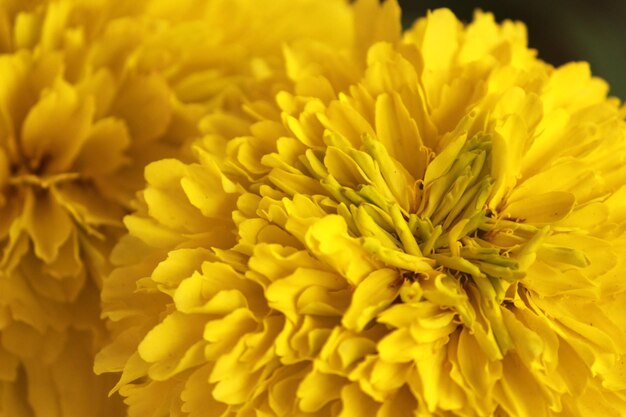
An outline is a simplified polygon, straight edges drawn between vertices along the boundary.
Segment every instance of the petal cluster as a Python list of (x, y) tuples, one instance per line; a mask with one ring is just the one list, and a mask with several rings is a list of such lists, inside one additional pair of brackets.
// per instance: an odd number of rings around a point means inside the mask
[(343, 48), (309, 40), (283, 49), (282, 82), (253, 89), (241, 107), (210, 114), (199, 123), (205, 136), (194, 144), (193, 161), (168, 159), (149, 164), (137, 211), (123, 220), (129, 231), (112, 253), (118, 268), (103, 282), (104, 313), (116, 328), (115, 340), (98, 354), (95, 371), (122, 373), (116, 387), (129, 405), (129, 416), (442, 416), (619, 416), (626, 413), (626, 286), (623, 281), (626, 234), (626, 123), (618, 101), (607, 97), (607, 84), (591, 76), (587, 63), (572, 63), (556, 69), (538, 59), (527, 46), (525, 28), (517, 22), (495, 23), (492, 15), (479, 12), (466, 27), (447, 9), (436, 10), (401, 34), (397, 4), (362, 0), (351, 6), (355, 22), (351, 44)]
[[(109, 336), (99, 317), (101, 280), (110, 272), (109, 255), (115, 240), (123, 234), (122, 216), (130, 212), (134, 193), (144, 186), (143, 169), (147, 163), (167, 157), (186, 159), (189, 139), (199, 135), (197, 123), (204, 114), (229, 110), (234, 121), (244, 102), (259, 94), (266, 95), (280, 82), (273, 72), (281, 63), (280, 53), (283, 42), (312, 37), (329, 44), (346, 44), (350, 26), (348, 10), (343, 3), (330, 0), (314, 8), (311, 1), (301, 0), (303, 9), (288, 7), (288, 2), (143, 0), (130, 2), (65, 0), (0, 1), (0, 242), (0, 416), (122, 416), (119, 398), (106, 399), (114, 380), (93, 375), (93, 356)], [(288, 13), (293, 16), (268, 31), (269, 23)], [(335, 25), (340, 29), (329, 31), (326, 25)], [(324, 24), (313, 23), (328, 15)]]

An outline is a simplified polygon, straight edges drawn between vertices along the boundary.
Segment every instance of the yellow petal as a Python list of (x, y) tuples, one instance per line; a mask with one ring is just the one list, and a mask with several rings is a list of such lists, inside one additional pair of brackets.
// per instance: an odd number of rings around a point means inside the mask
[(338, 417), (368, 417), (372, 416), (380, 405), (362, 391), (357, 383), (353, 383), (343, 387), (341, 390), (341, 394), (342, 410)]
[(415, 120), (410, 115), (398, 93), (393, 94), (383, 94), (379, 95), (376, 101), (376, 129), (378, 137), (381, 142), (388, 150), (390, 155), (402, 164), (402, 166), (410, 172), (414, 179), (422, 179), (426, 168), (426, 164), (428, 152), (425, 148)]
[(506, 206), (502, 211), (503, 214), (530, 224), (547, 224), (554, 223), (566, 217), (573, 209), (575, 202), (575, 197), (571, 193), (559, 191), (555, 191), (546, 193), (530, 196), (523, 199), (514, 201)]
[(546, 400), (538, 383), (532, 376), (522, 362), (514, 353), (505, 357), (503, 363), (503, 377), (497, 385), (494, 391), (495, 398), (506, 412), (517, 417), (547, 417), (549, 411), (548, 407), (537, 407), (536, 405), (540, 402), (544, 405)]
[(378, 343), (377, 348), (381, 359), (390, 363), (409, 363), (418, 358), (421, 352), (420, 346), (418, 344), (413, 338), (410, 331), (404, 327), (403, 329), (399, 329), (387, 335)]
[(470, 333), (468, 329), (463, 329), (460, 333), (458, 341), (457, 356), (459, 368), (463, 376), (469, 385), (478, 396), (489, 396), (494, 383), (498, 379), (498, 375), (491, 374), (493, 370), (488, 358), (476, 340)]
[(365, 173), (354, 160), (347, 154), (338, 148), (333, 146), (331, 146), (326, 149), (324, 160), (324, 165), (328, 168), (328, 172), (334, 177), (343, 185), (353, 188), (357, 188), (358, 186), (370, 183), (369, 179)]
[(52, 262), (57, 257), (59, 250), (63, 244), (69, 237), (73, 227), (71, 220), (63, 208), (59, 205), (50, 192), (46, 191), (33, 190), (27, 193), (24, 209), (24, 228), (30, 235), (34, 245), (36, 255), (43, 260), (48, 263)]
[(132, 235), (136, 236), (144, 242), (152, 247), (169, 248), (176, 246), (179, 243), (183, 241), (183, 238), (177, 233), (161, 225), (150, 219), (142, 218), (144, 217), (130, 215), (124, 218), (124, 224)]
[(273, 282), (267, 289), (265, 294), (271, 307), (281, 312), (294, 321), (297, 321), (298, 314), (301, 313), (297, 307), (300, 303), (301, 295), (311, 287), (318, 288), (321, 293), (325, 294), (333, 290), (339, 290), (347, 287), (346, 282), (342, 277), (335, 273), (312, 269), (298, 268), (294, 273), (282, 279)]
[(388, 307), (398, 295), (401, 282), (397, 272), (390, 269), (380, 269), (369, 274), (356, 288), (350, 306), (344, 315), (342, 320), (342, 324), (349, 329), (360, 331), (373, 319), (382, 311)]
[(425, 71), (439, 71), (448, 69), (451, 63), (452, 57), (457, 51), (459, 42), (458, 35), (460, 24), (452, 12), (448, 9), (439, 9), (430, 13), (427, 17), (426, 24), (421, 47), (423, 58), (427, 66)]
[(227, 405), (219, 402), (211, 395), (206, 394), (212, 389), (208, 382), (211, 369), (211, 365), (206, 365), (197, 369), (186, 381), (185, 388), (181, 394), (181, 399), (183, 403), (181, 411), (185, 412), (194, 417), (210, 417), (213, 415), (222, 415), (226, 410)]
[(87, 136), (81, 151), (76, 160), (75, 165), (76, 169), (87, 176), (94, 176), (105, 175), (116, 171), (119, 167), (128, 162), (124, 152), (130, 144), (130, 138), (124, 124), (118, 120), (108, 118), (100, 120), (94, 124), (90, 132)]
[(311, 251), (327, 262), (346, 278), (351, 284), (356, 285), (372, 271), (374, 270), (377, 264), (362, 248), (358, 241), (350, 236), (347, 231), (347, 226), (344, 219), (337, 215), (328, 215), (314, 223), (308, 230), (306, 234), (306, 242)]
[(521, 174), (520, 170), (523, 154), (528, 136), (527, 126), (524, 120), (518, 115), (510, 115), (495, 129), (496, 133), (493, 139), (493, 149), (491, 174), (495, 179), (495, 183), (489, 201), (489, 207), (493, 209), (499, 206), (502, 200), (510, 191), (516, 183), (517, 179)]
[(30, 168), (45, 173), (55, 173), (67, 170), (79, 153), (84, 142), (93, 117), (94, 107), (90, 100), (81, 101), (73, 88), (59, 80), (51, 89), (45, 92), (39, 102), (32, 108), (25, 121), (22, 130), (22, 143), (25, 154), (29, 157)]
[(209, 164), (202, 167), (195, 165), (188, 166), (188, 175), (181, 179), (181, 185), (190, 202), (201, 211), (204, 216), (222, 219), (228, 218), (235, 206), (237, 188), (234, 183), (219, 172), (215, 164)]
[(119, 94), (112, 105), (112, 110), (114, 114), (124, 120), (132, 137), (140, 141), (154, 139), (163, 134), (168, 127), (172, 114), (172, 108), (170, 102), (170, 92), (165, 81), (159, 76), (155, 74), (146, 76), (130, 75), (119, 88)]
[(399, 17), (401, 12), (398, 3), (393, 1), (382, 3), (371, 0), (362, 0), (355, 3), (354, 17), (357, 23), (356, 28), (356, 41), (361, 53), (365, 54), (370, 46), (380, 41), (392, 43), (400, 41), (402, 28)]
[(182, 281), (192, 276), (195, 271), (200, 269), (202, 262), (210, 259), (209, 251), (203, 248), (198, 248), (192, 249), (184, 248), (169, 252), (166, 260), (162, 261), (154, 270), (151, 277), (154, 282), (161, 284), (166, 289), (173, 289), (179, 287)]
[(329, 402), (340, 397), (342, 387), (348, 381), (342, 377), (313, 370), (304, 379), (300, 384), (297, 391), (297, 396), (299, 400), (299, 408), (303, 411), (312, 413), (318, 411)]
[(187, 316), (181, 313), (174, 313), (169, 315), (146, 335), (137, 348), (142, 359), (151, 363), (168, 360), (175, 356), (180, 354), (181, 349), (186, 350), (193, 343), (202, 339), (202, 334), (204, 326), (204, 322), (198, 322), (193, 320), (193, 316)]
[(467, 136), (465, 133), (454, 138), (428, 165), (424, 178), (424, 183), (429, 184), (446, 174), (452, 166), (467, 140)]

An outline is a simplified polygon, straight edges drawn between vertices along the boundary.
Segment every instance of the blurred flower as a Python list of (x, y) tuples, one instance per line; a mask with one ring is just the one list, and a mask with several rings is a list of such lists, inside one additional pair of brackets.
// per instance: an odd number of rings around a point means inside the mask
[(624, 282), (626, 238), (626, 126), (617, 100), (606, 98), (607, 84), (591, 76), (586, 63), (574, 63), (556, 69), (540, 61), (528, 47), (522, 23), (496, 24), (492, 15), (480, 13), (465, 27), (446, 9), (434, 11), (401, 36), (397, 4), (363, 0), (352, 5), (356, 21), (352, 47), (341, 49), (309, 41), (284, 48), (286, 82), (279, 93), (246, 101), (242, 111), (210, 114), (200, 123), (206, 136), (195, 144), (196, 162), (167, 159), (149, 165), (138, 211), (124, 220), (129, 232), (112, 252), (118, 267), (103, 284), (104, 314), (116, 325), (116, 338), (96, 359), (96, 372), (122, 372), (117, 387), (130, 406), (129, 416), (435, 416), (618, 416), (626, 414), (626, 290)]
[[(13, 417), (32, 416), (114, 416), (122, 413), (117, 400), (107, 400), (110, 379), (93, 376), (93, 356), (108, 336), (100, 320), (99, 295), (102, 278), (109, 273), (108, 257), (113, 243), (123, 232), (122, 216), (129, 211), (134, 193), (144, 185), (143, 170), (146, 163), (166, 157), (186, 158), (186, 141), (199, 134), (196, 125), (201, 116), (210, 111), (240, 109), (244, 97), (255, 97), (251, 85), (261, 93), (279, 63), (282, 42), (311, 37), (332, 43), (340, 41), (350, 28), (346, 6), (331, 0), (312, 8), (313, 1), (302, 1), (308, 8), (301, 10), (287, 2), (240, 0), (185, 1), (149, 0), (126, 2), (66, 0), (34, 1), (0, 0), (0, 230), (0, 414)], [(339, 30), (328, 31), (328, 25), (339, 25)], [(328, 18), (318, 25), (321, 15)], [(284, 14), (285, 22), (276, 19)]]

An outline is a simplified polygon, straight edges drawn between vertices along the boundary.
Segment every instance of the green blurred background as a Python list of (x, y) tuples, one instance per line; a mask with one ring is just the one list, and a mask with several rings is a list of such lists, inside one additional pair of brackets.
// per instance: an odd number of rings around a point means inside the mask
[(626, 101), (626, 0), (475, 0), (399, 0), (403, 11), (403, 20), (405, 27), (409, 27), (416, 18), (424, 15), (427, 10), (442, 7), (450, 8), (463, 22), (470, 22), (475, 8), (493, 12), (499, 22), (505, 19), (521, 20), (527, 25), (528, 29), (530, 47), (538, 50), (539, 56), (544, 60), (557, 66), (567, 62), (584, 60), (590, 62), (593, 74), (608, 81), (611, 87), (609, 94)]

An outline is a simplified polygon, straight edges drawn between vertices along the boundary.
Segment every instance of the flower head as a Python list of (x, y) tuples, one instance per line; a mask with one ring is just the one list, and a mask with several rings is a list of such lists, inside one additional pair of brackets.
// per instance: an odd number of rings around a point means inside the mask
[[(147, 0), (127, 2), (64, 0), (19, 1), (1, 0), (0, 9), (0, 223), (0, 414), (13, 416), (117, 416), (118, 401), (106, 400), (110, 378), (96, 378), (92, 371), (93, 356), (107, 337), (100, 320), (99, 291), (102, 279), (109, 271), (108, 257), (113, 243), (123, 230), (122, 218), (129, 210), (134, 193), (143, 186), (143, 170), (146, 163), (166, 157), (185, 158), (185, 142), (198, 134), (197, 121), (205, 112), (241, 107), (242, 91), (252, 84), (261, 92), (272, 75), (283, 42), (309, 36), (332, 43), (342, 43), (342, 29), (328, 34), (323, 25), (312, 25), (285, 2)], [(321, 14), (336, 13), (326, 24), (335, 24), (348, 16), (342, 4), (331, 0), (314, 10)], [(266, 31), (267, 22), (284, 12), (299, 18)]]
[(478, 12), (473, 22), (465, 27), (446, 9), (434, 11), (401, 36), (395, 2), (358, 1), (353, 7), (357, 20), (352, 48), (337, 51), (312, 42), (285, 49), (285, 73), (289, 80), (278, 94), (246, 103), (235, 127), (227, 114), (209, 114), (201, 124), (206, 136), (195, 144), (196, 162), (165, 160), (148, 165), (140, 210), (124, 220), (129, 232), (113, 253), (120, 266), (106, 281), (103, 292), (105, 314), (123, 330), (96, 360), (97, 371), (123, 371), (117, 387), (130, 405), (130, 415), (237, 416), (556, 416), (621, 415), (626, 411), (625, 342), (623, 310), (626, 306), (623, 253), (626, 239), (622, 202), (626, 188), (626, 127), (618, 101), (606, 98), (607, 84), (591, 76), (585, 62), (555, 68), (539, 60), (527, 46), (524, 26), (514, 22), (495, 23), (492, 15)]

